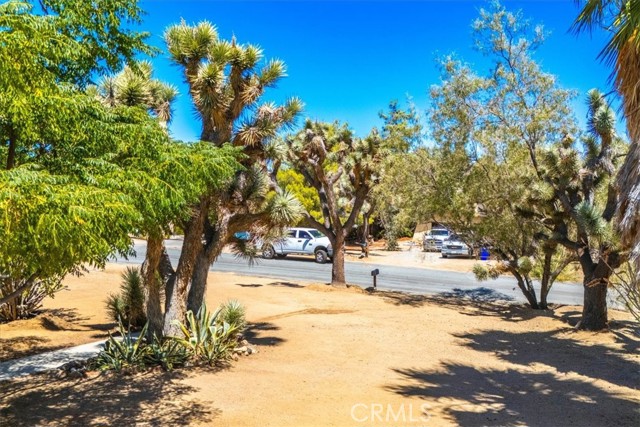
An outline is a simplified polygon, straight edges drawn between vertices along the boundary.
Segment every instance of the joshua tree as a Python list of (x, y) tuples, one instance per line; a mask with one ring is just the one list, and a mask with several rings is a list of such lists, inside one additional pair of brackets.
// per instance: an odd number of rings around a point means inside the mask
[(592, 29), (597, 26), (601, 26), (610, 32), (611, 36), (607, 44), (601, 52), (600, 57), (612, 65), (614, 70), (612, 76), (616, 90), (621, 95), (624, 112), (631, 144), (624, 162), (617, 176), (618, 202), (617, 208), (618, 228), (621, 234), (621, 240), (624, 247), (632, 250), (632, 255), (636, 260), (636, 265), (640, 267), (640, 83), (640, 22), (640, 0), (611, 1), (597, 0), (587, 0), (572, 28), (577, 32)]
[[(331, 284), (345, 287), (344, 254), (345, 239), (352, 228), (374, 183), (377, 169), (382, 157), (381, 148), (381, 140), (376, 131), (364, 139), (355, 138), (346, 125), (330, 124), (307, 121), (304, 129), (293, 137), (287, 139), (288, 152), (287, 158), (295, 170), (302, 174), (307, 184), (317, 191), (320, 201), (323, 219), (322, 223), (306, 212), (305, 220), (308, 224), (320, 230), (327, 235), (333, 248), (333, 260)], [(347, 200), (347, 208), (343, 210), (345, 204), (340, 203), (340, 198)]]
[(176, 270), (161, 261), (165, 258), (161, 240), (152, 243), (154, 250), (148, 252), (146, 263), (168, 283), (165, 311), (164, 334), (176, 333), (173, 319), (182, 319), (187, 309), (197, 310), (202, 303), (206, 288), (208, 270), (235, 232), (249, 230), (263, 232), (271, 228), (284, 226), (297, 219), (299, 206), (293, 196), (276, 190), (273, 169), (269, 169), (270, 154), (276, 145), (270, 142), (280, 129), (292, 125), (302, 106), (298, 99), (291, 99), (281, 106), (271, 103), (260, 103), (260, 99), (266, 89), (274, 86), (285, 74), (284, 64), (277, 59), (264, 63), (261, 49), (256, 46), (238, 44), (235, 39), (228, 41), (219, 39), (215, 27), (206, 21), (193, 26), (182, 23), (167, 28), (165, 38), (172, 60), (181, 67), (196, 111), (202, 123), (201, 140), (218, 147), (231, 143), (242, 155), (240, 163), (243, 167), (224, 188), (210, 188), (199, 197), (199, 202), (192, 207), (190, 216), (180, 224), (185, 233), (183, 247)]
[(130, 106), (138, 106), (146, 108), (156, 117), (161, 125), (166, 128), (172, 117), (172, 104), (178, 94), (177, 88), (171, 85), (152, 78), (153, 69), (150, 62), (144, 61), (134, 64), (134, 68), (127, 66), (121, 72), (114, 76), (104, 77), (97, 87), (92, 87), (88, 90), (93, 93), (106, 105), (112, 107), (121, 105)]

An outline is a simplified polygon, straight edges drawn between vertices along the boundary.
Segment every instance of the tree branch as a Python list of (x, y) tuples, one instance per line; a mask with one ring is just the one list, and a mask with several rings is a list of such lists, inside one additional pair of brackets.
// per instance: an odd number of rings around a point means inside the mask
[(8, 303), (12, 301), (22, 294), (22, 293), (30, 288), (34, 285), (35, 281), (39, 274), (39, 271), (31, 275), (24, 284), (14, 291), (8, 295), (1, 298), (0, 301), (0, 306)]

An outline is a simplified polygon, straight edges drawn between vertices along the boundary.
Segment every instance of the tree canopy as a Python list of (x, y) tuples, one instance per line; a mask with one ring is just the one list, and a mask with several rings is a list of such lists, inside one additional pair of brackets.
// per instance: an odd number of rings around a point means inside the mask
[[(63, 275), (80, 272), (83, 265), (101, 265), (115, 252), (129, 254), (131, 244), (130, 235), (152, 227), (165, 227), (168, 222), (183, 215), (187, 206), (207, 187), (218, 184), (235, 171), (237, 152), (231, 148), (219, 149), (201, 144), (189, 145), (171, 142), (157, 119), (149, 116), (145, 107), (123, 106), (107, 107), (91, 93), (86, 93), (74, 83), (89, 76), (79, 74), (84, 65), (78, 63), (90, 49), (94, 61), (100, 62), (102, 47), (92, 45), (93, 36), (79, 37), (83, 31), (101, 33), (121, 21), (116, 15), (106, 22), (96, 18), (94, 9), (86, 15), (78, 15), (82, 7), (62, 16), (33, 14), (29, 4), (10, 1), (0, 5), (0, 56), (11, 57), (0, 66), (0, 136), (2, 143), (0, 159), (5, 167), (0, 173), (0, 206), (3, 213), (0, 223), (0, 244), (1, 304), (12, 304), (35, 286), (45, 290), (55, 290)], [(105, 64), (118, 63), (128, 56), (115, 48)], [(123, 7), (136, 5), (132, 2), (115, 2), (102, 11), (108, 15), (116, 3)], [(79, 64), (77, 69), (61, 69), (50, 64), (62, 65), (67, 61)], [(140, 40), (136, 34), (124, 32), (122, 41)], [(57, 2), (55, 7), (72, 6), (72, 2)], [(94, 67), (83, 72), (87, 73), (100, 70)]]

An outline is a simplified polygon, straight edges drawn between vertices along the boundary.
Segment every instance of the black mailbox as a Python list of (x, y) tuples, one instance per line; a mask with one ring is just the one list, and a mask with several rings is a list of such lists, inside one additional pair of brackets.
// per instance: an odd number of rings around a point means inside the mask
[(377, 275), (379, 275), (379, 269), (375, 269), (371, 271), (371, 275), (373, 278), (373, 288), (376, 289), (377, 287)]

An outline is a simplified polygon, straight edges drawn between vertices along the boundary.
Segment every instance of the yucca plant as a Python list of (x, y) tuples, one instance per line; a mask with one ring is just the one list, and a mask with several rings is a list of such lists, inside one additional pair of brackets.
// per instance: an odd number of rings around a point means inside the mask
[(122, 279), (119, 295), (110, 294), (106, 302), (106, 307), (110, 317), (116, 321), (120, 319), (130, 327), (139, 328), (146, 324), (146, 318), (144, 308), (144, 293), (141, 274), (139, 269), (134, 267), (128, 267), (121, 275)]
[(228, 301), (221, 306), (221, 313), (220, 315), (223, 321), (235, 327), (240, 331), (244, 330), (246, 326), (246, 311), (243, 305), (239, 301), (234, 299)]

